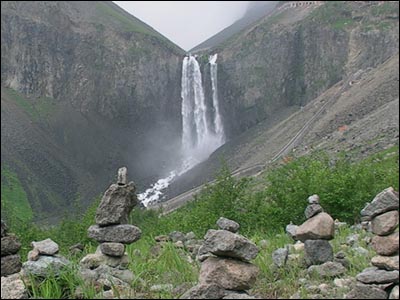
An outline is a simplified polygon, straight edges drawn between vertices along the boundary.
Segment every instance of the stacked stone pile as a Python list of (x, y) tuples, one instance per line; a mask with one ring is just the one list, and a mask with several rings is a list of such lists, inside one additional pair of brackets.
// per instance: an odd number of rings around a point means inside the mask
[(239, 224), (225, 218), (221, 218), (216, 222), (220, 230), (209, 230), (204, 238), (204, 242), (199, 251), (198, 259), (202, 262), (198, 284), (183, 295), (180, 299), (252, 299), (253, 297), (249, 296), (246, 291), (251, 288), (255, 281), (258, 274), (258, 268), (249, 262), (257, 256), (259, 251), (256, 245), (246, 238), (238, 234)]
[(5, 223), (1, 219), (1, 276), (7, 276), (19, 272), (21, 268), (21, 261), (20, 257), (17, 253), (21, 247), (21, 245), (18, 239), (15, 235), (8, 234), (8, 229)]
[(62, 269), (71, 263), (66, 258), (62, 256), (57, 254), (59, 250), (59, 245), (50, 239), (46, 239), (38, 242), (32, 242), (31, 245), (34, 248), (28, 254), (28, 261), (23, 264), (23, 269), (24, 273), (28, 275), (31, 274), (40, 277), (46, 277), (51, 272), (56, 275), (59, 275)]
[(399, 299), (399, 201), (399, 194), (390, 187), (378, 194), (361, 212), (363, 222), (370, 222), (370, 226), (366, 226), (376, 235), (372, 238), (371, 245), (378, 255), (373, 257), (371, 260), (372, 267), (368, 268), (364, 270), (356, 276), (357, 284), (351, 292), (345, 297), (348, 299), (357, 299), (366, 295), (375, 299)]
[(133, 182), (127, 183), (127, 169), (125, 167), (118, 169), (118, 177), (117, 184), (112, 184), (106, 191), (96, 212), (95, 220), (96, 224), (89, 227), (88, 232), (89, 237), (101, 243), (94, 254), (89, 254), (80, 261), (81, 269), (81, 273), (83, 277), (102, 286), (107, 290), (114, 286), (118, 286), (122, 288), (129, 287), (134, 278), (133, 273), (128, 268), (129, 262), (129, 258), (125, 250), (125, 245), (133, 243), (141, 237), (141, 230), (137, 227), (133, 225), (127, 224), (129, 215), (134, 206), (137, 204), (136, 189)]
[(319, 202), (319, 195), (313, 195), (308, 198), (308, 205), (305, 210), (306, 221), (296, 229), (294, 238), (303, 242), (304, 242), (304, 256), (305, 264), (309, 267), (308, 271), (309, 273), (316, 272), (323, 277), (333, 277), (343, 274), (346, 270), (344, 266), (341, 263), (334, 261), (333, 250), (328, 240), (334, 239), (335, 227), (335, 223), (331, 216), (325, 212)]

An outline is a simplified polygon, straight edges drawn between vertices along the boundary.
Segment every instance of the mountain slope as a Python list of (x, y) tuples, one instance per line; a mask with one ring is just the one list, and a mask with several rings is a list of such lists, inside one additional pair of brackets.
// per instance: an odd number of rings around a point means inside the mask
[[(271, 15), (228, 42), (211, 49), (209, 53), (218, 52), (218, 70), (219, 97), (222, 108), (225, 128), (230, 141), (216, 151), (206, 162), (197, 166), (171, 185), (167, 196), (172, 197), (212, 179), (221, 165), (220, 161), (223, 157), (232, 170), (241, 169), (255, 165), (264, 165), (270, 160), (312, 119), (327, 99), (339, 98), (342, 103), (352, 103), (353, 106), (334, 105), (328, 118), (323, 115), (322, 120), (315, 119), (303, 134), (296, 144), (303, 143), (301, 149), (312, 147), (332, 151), (357, 149), (366, 153), (374, 151), (375, 140), (379, 140), (381, 145), (376, 149), (395, 143), (398, 136), (398, 117), (393, 110), (398, 104), (398, 49), (399, 34), (398, 3), (361, 3), (327, 2), (326, 4), (289, 9), (278, 9)], [(341, 92), (353, 78), (359, 79), (370, 74), (362, 86), (364, 90), (351, 85), (352, 94), (351, 98)], [(356, 121), (354, 138), (338, 137), (336, 132), (340, 126), (349, 126)]]
[(243, 17), (238, 20), (229, 26), (210, 38), (195, 47), (189, 51), (193, 53), (201, 51), (205, 51), (210, 48), (215, 47), (224, 42), (236, 34), (240, 32), (260, 19), (264, 17), (273, 10), (276, 5), (277, 5), (278, 1), (254, 1), (249, 3), (249, 5)]
[(176, 155), (172, 141), (180, 139), (180, 79), (182, 50), (150, 27), (110, 2), (84, 2), (43, 1), (25, 2), (2, 1), (1, 8), (1, 86), (1, 139), (2, 187), (8, 187), (5, 168), (14, 174), (20, 181), (36, 214), (43, 211), (57, 215), (75, 202), (85, 206), (106, 187), (118, 167), (125, 165), (139, 186), (145, 186), (155, 178), (162, 175), (170, 160)]

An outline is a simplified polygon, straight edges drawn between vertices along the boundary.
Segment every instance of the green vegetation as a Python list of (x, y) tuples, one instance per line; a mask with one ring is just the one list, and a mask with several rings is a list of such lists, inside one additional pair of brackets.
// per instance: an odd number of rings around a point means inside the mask
[(31, 221), (33, 216), (32, 209), (30, 205), (25, 191), (20, 181), (15, 173), (11, 171), (8, 167), (2, 165), (1, 172), (1, 203), (2, 215), (5, 214), (14, 216), (18, 215), (22, 219), (27, 221)]
[(3, 88), (8, 98), (15, 103), (24, 111), (35, 121), (44, 121), (49, 119), (56, 109), (56, 103), (54, 99), (46, 96), (38, 98), (37, 100), (28, 99), (27, 97), (16, 91), (10, 88)]
[(337, 30), (343, 30), (353, 25), (355, 21), (352, 19), (351, 8), (347, 1), (328, 1), (324, 4), (311, 13), (308, 19), (318, 23), (328, 25)]
[(374, 16), (379, 16), (391, 14), (397, 14), (398, 16), (399, 11), (399, 7), (398, 3), (385, 2), (387, 3), (382, 3), (379, 5), (373, 6), (371, 9), (371, 14)]
[[(171, 243), (158, 248), (154, 239), (155, 235), (167, 234), (173, 231), (194, 232), (198, 238), (202, 238), (208, 229), (216, 228), (215, 222), (221, 216), (235, 220), (241, 224), (240, 233), (252, 239), (256, 244), (261, 245), (261, 240), (268, 241), (254, 262), (260, 269), (260, 274), (252, 293), (265, 298), (289, 297), (298, 291), (303, 298), (308, 298), (310, 291), (297, 279), (308, 278), (306, 282), (317, 285), (324, 281), (316, 276), (309, 276), (301, 262), (301, 255), (282, 270), (272, 267), (272, 252), (293, 242), (283, 231), (285, 226), (291, 221), (298, 225), (305, 220), (303, 213), (307, 204), (306, 199), (311, 194), (319, 194), (321, 203), (325, 210), (335, 218), (351, 223), (358, 221), (359, 213), (365, 203), (371, 201), (377, 193), (390, 186), (399, 189), (399, 148), (396, 146), (360, 161), (354, 162), (342, 155), (335, 159), (329, 159), (325, 153), (319, 153), (287, 161), (272, 168), (256, 179), (247, 178), (239, 180), (232, 177), (226, 167), (222, 169), (215, 183), (207, 186), (194, 200), (171, 214), (161, 217), (158, 211), (145, 211), (137, 209), (131, 215), (131, 222), (141, 228), (143, 232), (142, 239), (126, 248), (132, 262), (129, 267), (136, 276), (131, 285), (135, 294), (148, 298), (168, 299), (180, 297), (180, 292), (166, 291), (160, 292), (150, 291), (151, 285), (168, 283), (176, 287), (182, 284), (194, 285), (198, 279), (199, 264), (195, 261), (188, 259), (189, 253)], [(86, 214), (77, 219), (70, 217), (61, 222), (59, 226), (43, 230), (25, 221), (10, 229), (21, 238), (24, 247), (21, 255), (25, 258), (31, 241), (50, 237), (59, 244), (63, 254), (73, 261), (73, 266), (60, 277), (50, 276), (43, 281), (32, 280), (31, 294), (38, 298), (74, 298), (77, 286), (83, 286), (82, 297), (91, 299), (96, 293), (94, 287), (81, 282), (76, 271), (78, 262), (85, 254), (94, 252), (96, 245), (86, 237), (86, 230), (93, 222), (98, 199)], [(331, 243), (335, 252), (344, 251), (349, 261), (350, 266), (345, 276), (354, 276), (367, 266), (374, 253), (370, 249), (368, 255), (361, 255), (352, 248), (345, 245), (347, 235), (356, 233), (360, 235), (360, 246), (368, 248), (363, 238), (371, 234), (364, 231), (351, 229), (348, 225), (339, 229), (335, 238)], [(81, 255), (73, 256), (67, 253), (68, 247), (78, 242), (85, 243), (85, 250)]]

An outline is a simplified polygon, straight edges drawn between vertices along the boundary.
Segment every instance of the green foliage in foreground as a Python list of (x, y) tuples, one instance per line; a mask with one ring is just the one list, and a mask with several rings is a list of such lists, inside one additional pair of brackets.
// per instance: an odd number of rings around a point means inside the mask
[(142, 228), (147, 228), (145, 234), (154, 235), (170, 232), (176, 230), (187, 232), (192, 231), (201, 236), (209, 229), (215, 227), (216, 220), (221, 216), (235, 220), (241, 224), (241, 232), (250, 235), (278, 231), (292, 221), (296, 224), (300, 224), (305, 220), (304, 213), (308, 196), (318, 193), (322, 207), (333, 217), (351, 224), (358, 221), (360, 210), (375, 197), (377, 193), (390, 186), (398, 190), (399, 186), (399, 158), (397, 146), (358, 162), (352, 162), (344, 156), (340, 156), (336, 161), (330, 160), (326, 154), (318, 153), (311, 156), (302, 157), (268, 171), (261, 180), (263, 188), (258, 191), (252, 191), (252, 182), (249, 178), (238, 180), (231, 177), (228, 169), (224, 168), (217, 178), (216, 184), (207, 186), (201, 194), (192, 202), (165, 217), (159, 218), (157, 212), (139, 211), (134, 212), (132, 216), (132, 222)]
[[(262, 240), (267, 240), (267, 246), (263, 248), (254, 263), (260, 268), (260, 274), (252, 293), (264, 298), (289, 297), (299, 291), (301, 298), (308, 298), (307, 290), (297, 279), (309, 276), (301, 262), (295, 262), (283, 269), (275, 269), (271, 267), (273, 250), (294, 242), (283, 232), (285, 225), (292, 221), (298, 224), (304, 220), (303, 211), (307, 204), (306, 200), (309, 195), (316, 193), (320, 195), (322, 207), (334, 217), (344, 221), (352, 222), (357, 220), (360, 209), (380, 191), (392, 185), (398, 191), (399, 169), (399, 160), (398, 147), (394, 147), (359, 162), (352, 163), (343, 156), (333, 162), (324, 154), (303, 157), (272, 169), (256, 179), (233, 179), (226, 167), (221, 171), (215, 184), (209, 185), (197, 196), (195, 200), (167, 216), (159, 217), (159, 212), (136, 210), (131, 214), (131, 222), (143, 230), (143, 237), (136, 243), (127, 247), (127, 251), (133, 262), (129, 267), (136, 276), (131, 285), (135, 297), (161, 299), (179, 298), (180, 293), (169, 291), (156, 292), (150, 290), (151, 285), (168, 283), (175, 287), (184, 284), (192, 286), (197, 282), (199, 267), (198, 262), (187, 259), (189, 255), (185, 250), (177, 248), (171, 243), (157, 250), (153, 236), (167, 234), (175, 230), (186, 232), (193, 231), (200, 240), (209, 228), (215, 228), (215, 222), (221, 215), (241, 223), (241, 234), (251, 238), (257, 245)], [(31, 279), (30, 293), (35, 298), (76, 298), (76, 287), (81, 286), (81, 297), (89, 300), (98, 296), (95, 288), (78, 277), (77, 267), (79, 260), (87, 253), (95, 252), (95, 244), (88, 240), (86, 230), (94, 221), (95, 210), (98, 204), (98, 199), (83, 217), (77, 220), (70, 217), (61, 222), (60, 226), (44, 229), (22, 221), (16, 226), (12, 226), (11, 231), (17, 234), (23, 243), (22, 258), (25, 259), (31, 241), (50, 238), (59, 243), (62, 253), (74, 263), (59, 278), (50, 274), (45, 280)], [(348, 247), (343, 247), (347, 236), (354, 232), (348, 226), (339, 231), (332, 243), (335, 251), (345, 251), (350, 263), (350, 268), (345, 276), (354, 276), (368, 265), (374, 253), (361, 256)], [(68, 247), (78, 242), (85, 243), (85, 251), (79, 256), (68, 255)], [(311, 276), (309, 281), (318, 285), (322, 279)], [(365, 232), (358, 232), (360, 236), (369, 234)], [(255, 190), (255, 186), (262, 187)]]

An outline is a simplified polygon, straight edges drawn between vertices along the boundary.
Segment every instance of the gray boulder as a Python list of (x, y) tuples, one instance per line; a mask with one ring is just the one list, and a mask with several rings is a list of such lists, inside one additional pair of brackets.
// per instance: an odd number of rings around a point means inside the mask
[(398, 283), (399, 281), (399, 271), (392, 271), (380, 270), (376, 268), (367, 268), (362, 272), (357, 275), (356, 278), (359, 281), (366, 284), (375, 284), (394, 283)]
[(19, 255), (17, 254), (13, 254), (15, 255), (10, 255), (2, 257), (1, 258), (1, 276), (7, 276), (12, 274), (17, 273), (21, 270), (21, 259)]
[(298, 230), (298, 226), (291, 223), (287, 225), (285, 229), (286, 233), (292, 238), (295, 239), (297, 228)]
[(380, 255), (389, 256), (399, 252), (399, 232), (395, 232), (387, 236), (374, 236), (371, 241), (371, 245), (374, 250)]
[(125, 167), (121, 167), (123, 168), (119, 168), (118, 173), (117, 180), (117, 184), (120, 185), (126, 185), (128, 181), (127, 180), (127, 168)]
[(125, 224), (123, 225), (115, 225), (104, 227), (100, 227), (97, 225), (93, 225), (89, 227), (88, 232), (89, 237), (94, 239), (101, 243), (106, 242), (114, 242), (118, 243), (129, 244), (134, 242), (141, 238), (141, 230), (137, 227), (133, 225)]
[(305, 211), (305, 215), (306, 219), (308, 219), (316, 215), (321, 212), (323, 212), (323, 209), (321, 205), (319, 204), (310, 204), (306, 207)]
[(328, 240), (334, 238), (334, 221), (330, 215), (324, 212), (322, 212), (304, 222), (302, 225), (297, 228), (296, 235), (296, 239), (297, 239), (303, 242), (306, 240), (319, 239), (324, 239)]
[(319, 200), (320, 200), (319, 196), (316, 194), (309, 196), (307, 200), (309, 204), (319, 204)]
[(37, 261), (28, 261), (24, 263), (22, 267), (26, 275), (30, 274), (41, 277), (46, 277), (51, 273), (55, 275), (59, 275), (64, 268), (71, 263), (65, 258), (61, 256), (49, 256), (41, 255)]
[(378, 267), (379, 269), (383, 269), (391, 271), (392, 270), (399, 270), (399, 255), (396, 255), (392, 256), (376, 256), (371, 259), (371, 264), (374, 266)]
[(25, 287), (24, 283), (21, 279), (19, 273), (5, 277), (1, 276), (1, 299), (28, 299), (28, 293)]
[(212, 283), (208, 284), (201, 284), (197, 285), (189, 290), (180, 297), (180, 299), (220, 299), (224, 296), (225, 292), (223, 288), (216, 284)]
[(387, 293), (383, 290), (369, 285), (361, 284), (357, 284), (350, 292), (346, 294), (345, 299), (387, 299)]
[(128, 218), (130, 213), (135, 205), (137, 204), (136, 189), (132, 181), (127, 185), (122, 185), (112, 184), (105, 193), (97, 209), (95, 218), (96, 224), (101, 226), (105, 226), (117, 224), (123, 224), (128, 223)]
[(7, 255), (16, 254), (19, 250), (21, 248), (21, 244), (16, 236), (12, 235), (8, 235), (1, 238), (1, 255), (2, 257)]
[(346, 268), (341, 264), (336, 262), (326, 262), (326, 263), (319, 265), (313, 265), (308, 268), (307, 272), (310, 274), (314, 273), (323, 278), (327, 278), (340, 276), (346, 272)]
[(377, 216), (372, 219), (371, 226), (372, 232), (376, 234), (381, 236), (390, 234), (395, 230), (399, 223), (399, 215), (398, 211), (394, 210), (395, 211), (390, 211)]
[(288, 258), (288, 249), (286, 248), (279, 248), (272, 253), (272, 257), (274, 265), (278, 267), (282, 267), (285, 266), (286, 263)]
[(8, 229), (4, 221), (2, 219), (1, 221), (1, 237), (7, 236), (6, 235)]
[(220, 217), (217, 222), (217, 226), (222, 230), (226, 230), (235, 233), (239, 230), (240, 226), (237, 222), (233, 221), (223, 217)]
[(231, 259), (227, 259), (210, 257), (202, 263), (199, 278), (199, 282), (203, 284), (209, 284), (214, 283), (225, 289), (232, 290), (246, 290), (251, 288), (254, 284), (259, 271), (257, 266), (249, 263)]
[(246, 238), (240, 235), (224, 230), (208, 230), (204, 240), (203, 246), (200, 248), (199, 253), (205, 253), (209, 252), (217, 256), (221, 256), (235, 258), (245, 261), (249, 261), (255, 258), (259, 251), (258, 247), (252, 242)]
[(254, 297), (249, 295), (245, 292), (235, 292), (229, 291), (227, 292), (226, 292), (224, 297), (221, 299), (257, 299)]
[(369, 221), (374, 217), (385, 212), (393, 210), (397, 210), (399, 207), (399, 194), (391, 186), (375, 196), (372, 202), (367, 204), (361, 211), (362, 221)]
[(389, 298), (390, 299), (399, 299), (399, 285), (395, 285), (397, 286), (394, 286), (390, 293)]
[(57, 243), (48, 238), (48, 239), (37, 242), (35, 242), (35, 241), (31, 243), (31, 246), (35, 249), (41, 254), (48, 255), (52, 255), (56, 254), (59, 250), (59, 247)]
[(111, 256), (120, 257), (124, 255), (125, 248), (124, 244), (120, 243), (104, 243), (100, 244), (100, 249), (103, 254)]
[(304, 243), (304, 258), (307, 266), (314, 265), (322, 264), (329, 261), (333, 261), (333, 251), (332, 247), (329, 242), (330, 241), (324, 240), (306, 240)]

